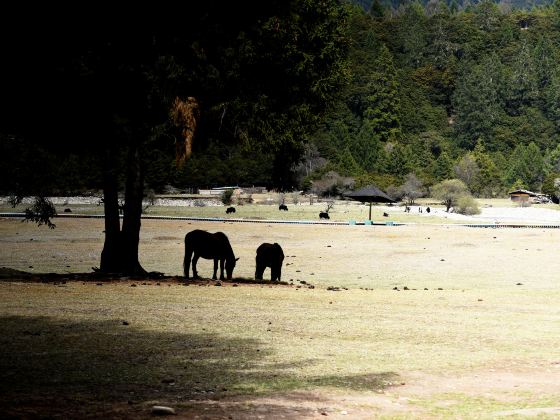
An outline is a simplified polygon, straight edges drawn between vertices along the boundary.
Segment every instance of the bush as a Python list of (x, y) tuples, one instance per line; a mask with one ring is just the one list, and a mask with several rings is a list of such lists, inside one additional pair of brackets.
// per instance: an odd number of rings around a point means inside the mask
[(467, 215), (471, 215), (480, 214), (480, 209), (477, 201), (470, 195), (463, 195), (457, 199), (457, 204), (455, 208), (456, 212), (462, 214)]
[(230, 205), (232, 202), (232, 196), (234, 192), (234, 190), (232, 189), (226, 189), (228, 190), (224, 190), (221, 196), (221, 200), (224, 205)]

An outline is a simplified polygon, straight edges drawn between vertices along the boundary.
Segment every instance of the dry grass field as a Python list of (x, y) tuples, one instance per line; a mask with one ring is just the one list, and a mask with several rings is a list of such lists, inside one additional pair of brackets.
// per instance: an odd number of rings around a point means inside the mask
[[(226, 232), (239, 259), (234, 277), (253, 278), (255, 248), (262, 242), (280, 242), (286, 255), (282, 278), (288, 285), (255, 285), (228, 283), (216, 288), (211, 281), (185, 286), (180, 279), (97, 282), (74, 280), (55, 284), (9, 280), (0, 285), (0, 376), (0, 409), (3, 417), (118, 418), (147, 418), (153, 404), (175, 407), (179, 418), (423, 418), (494, 418), (529, 415), (556, 419), (560, 414), (560, 315), (559, 258), (560, 230), (539, 229), (478, 229), (454, 226), (333, 226), (144, 220), (141, 235), (141, 262), (147, 270), (181, 275), (184, 234), (194, 228)], [(103, 240), (103, 220), (57, 219), (55, 231), (14, 220), (0, 219), (0, 266), (36, 273), (85, 273), (98, 264)], [(211, 261), (199, 260), (200, 275), (211, 275)]]

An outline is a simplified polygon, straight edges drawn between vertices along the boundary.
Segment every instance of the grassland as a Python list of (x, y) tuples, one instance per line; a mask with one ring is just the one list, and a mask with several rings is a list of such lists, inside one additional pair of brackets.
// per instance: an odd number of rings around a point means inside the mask
[[(1, 345), (0, 370), (2, 377), (0, 404), (1, 413), (21, 417), (51, 416), (145, 418), (153, 404), (171, 405), (185, 418), (323, 418), (325, 414), (335, 418), (493, 418), (526, 413), (554, 419), (560, 406), (560, 351), (557, 345), (560, 320), (557, 253), (560, 231), (537, 229), (475, 229), (453, 226), (353, 226), (291, 225), (143, 220), (141, 239), (141, 261), (147, 269), (174, 275), (181, 274), (182, 238), (188, 230), (198, 228), (227, 233), (239, 260), (234, 276), (253, 277), (255, 248), (262, 242), (280, 242), (287, 256), (282, 278), (293, 286), (192, 284), (186, 288), (180, 281), (128, 280), (101, 283), (76, 281), (54, 283), (6, 282), (0, 286)], [(0, 219), (0, 266), (34, 272), (85, 272), (98, 263), (102, 244), (102, 220), (57, 220), (57, 230), (40, 229), (30, 224)], [(209, 276), (212, 263), (201, 259), (198, 271)]]

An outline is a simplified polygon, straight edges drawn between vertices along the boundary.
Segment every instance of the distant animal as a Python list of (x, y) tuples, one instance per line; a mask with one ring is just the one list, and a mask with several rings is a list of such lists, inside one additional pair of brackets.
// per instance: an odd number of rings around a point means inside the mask
[(385, 212), (383, 213), (383, 217), (389, 217), (389, 214)]
[(64, 213), (70, 213), (73, 211), (69, 208), (65, 208), (64, 211)]
[(230, 207), (226, 209), (226, 214), (235, 213), (236, 211), (237, 210), (233, 207)]
[(426, 210), (427, 213), (430, 213), (431, 210), (430, 207), (427, 207)]
[(419, 213), (422, 213), (423, 212), (422, 207), (419, 207), (418, 211), (419, 209)]
[(330, 219), (329, 214), (326, 212), (320, 212), (319, 215), (320, 219)]
[(281, 281), (281, 269), (284, 258), (284, 254), (281, 246), (277, 243), (272, 244), (268, 243), (263, 243), (257, 248), (256, 255), (256, 265), (255, 280), (262, 280), (264, 271), (268, 266), (271, 270), (271, 281)]
[(410, 207), (409, 206), (405, 206), (405, 210), (404, 211), (406, 212), (410, 212)]
[(288, 207), (286, 205), (282, 204), (280, 205), (279, 206), (279, 210), (281, 210), (288, 211)]
[(217, 279), (218, 260), (220, 263), (220, 280), (224, 280), (224, 264), (228, 280), (231, 280), (233, 271), (237, 261), (227, 236), (222, 232), (211, 233), (198, 229), (190, 232), (185, 235), (185, 252), (183, 265), (185, 278), (189, 279), (189, 272), (192, 256), (192, 270), (194, 279), (199, 278), (196, 265), (199, 258), (210, 259), (214, 259), (213, 279)]

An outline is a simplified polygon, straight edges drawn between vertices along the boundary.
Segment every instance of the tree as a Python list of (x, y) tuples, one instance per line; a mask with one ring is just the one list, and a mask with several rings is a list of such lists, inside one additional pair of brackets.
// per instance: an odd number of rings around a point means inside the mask
[(454, 168), (455, 174), (457, 178), (466, 184), (468, 188), (472, 190), (478, 181), (480, 169), (477, 163), (473, 154), (468, 153), (462, 157)]
[(452, 172), (452, 162), (448, 154), (444, 150), (438, 157), (435, 162), (433, 172), (435, 177), (438, 181), (442, 181), (449, 178)]
[(535, 191), (540, 189), (544, 176), (544, 159), (540, 150), (536, 144), (532, 142), (527, 146), (518, 145), (513, 152), (511, 156), (509, 169), (506, 175), (506, 180), (510, 185), (519, 180), (528, 188)]
[(405, 183), (399, 187), (399, 192), (402, 197), (406, 199), (408, 204), (411, 205), (415, 203), (415, 199), (422, 197), (425, 193), (422, 181), (418, 179), (414, 172), (407, 175)]
[(399, 118), (400, 108), (398, 92), (398, 84), (396, 78), (396, 73), (391, 53), (385, 45), (382, 45), (379, 52), (368, 86), (369, 94), (366, 98), (366, 109), (363, 116), (370, 124), (375, 134), (384, 142), (397, 139), (400, 132), (400, 123)]
[[(82, 152), (93, 151), (101, 156), (104, 163), (105, 240), (100, 267), (102, 271), (141, 274), (146, 272), (137, 260), (145, 170), (143, 156), (150, 144), (174, 139), (179, 160), (187, 159), (192, 151), (214, 140), (281, 155), (286, 159), (277, 159), (275, 168), (291, 167), (301, 143), (315, 126), (346, 78), (345, 50), (347, 42), (345, 36), (346, 14), (344, 7), (334, 0), (324, 1), (301, 1), (275, 1), (258, 3), (238, 14), (238, 5), (228, 1), (192, 2), (178, 10), (168, 5), (136, 9), (138, 16), (131, 16), (130, 10), (88, 10), (89, 22), (67, 16), (70, 11), (52, 7), (38, 18), (22, 13), (21, 32), (42, 33), (42, 38), (22, 39), (9, 62), (19, 65), (13, 72), (17, 87), (8, 95), (18, 113), (19, 127), (26, 136), (59, 146), (60, 151), (71, 144)], [(26, 120), (29, 97), (50, 98), (49, 106), (31, 122)], [(118, 209), (119, 178), (125, 177), (124, 217), (121, 226)], [(134, 22), (125, 28), (122, 22)]]
[(501, 67), (498, 57), (490, 56), (483, 64), (464, 69), (465, 73), (460, 78), (453, 97), (453, 102), (457, 115), (457, 121), (455, 125), (455, 131), (461, 147), (473, 150), (477, 141), (481, 140), (486, 144), (488, 150), (494, 150), (495, 146), (491, 142), (494, 128), (502, 112), (500, 107), (499, 92), (501, 81)]
[(454, 179), (450, 180), (445, 180), (440, 183), (433, 186), (431, 191), (434, 198), (441, 200), (446, 207), (446, 211), (449, 212), (450, 208), (456, 206), (460, 198), (466, 195), (470, 195), (468, 188), (462, 180)]

